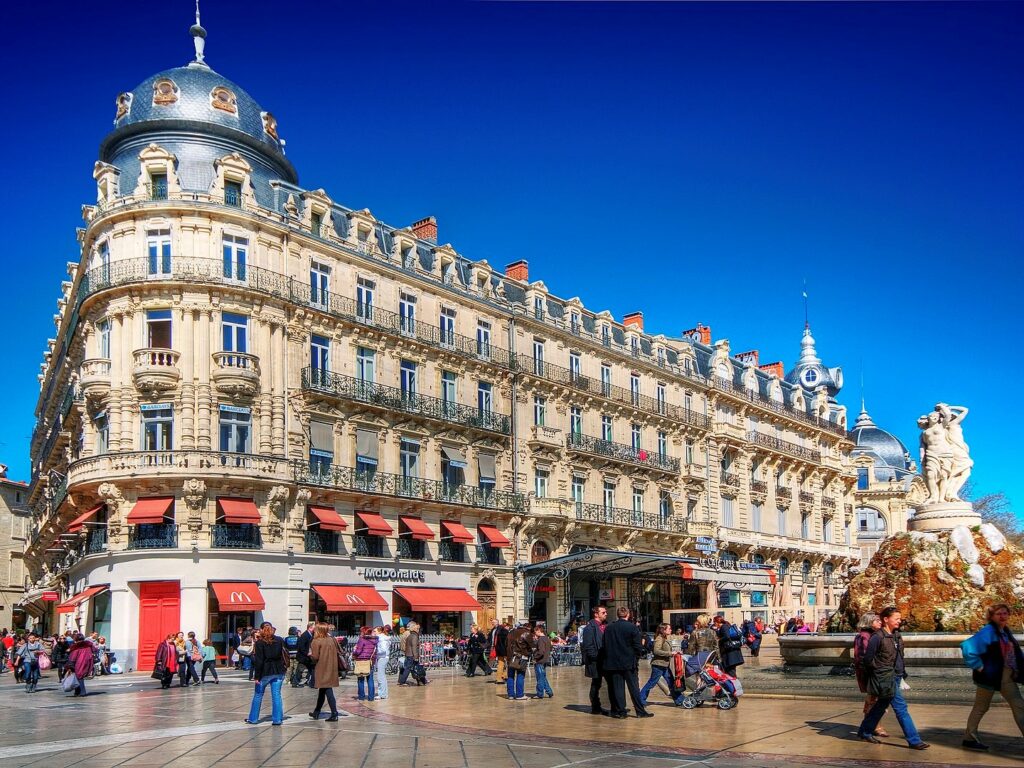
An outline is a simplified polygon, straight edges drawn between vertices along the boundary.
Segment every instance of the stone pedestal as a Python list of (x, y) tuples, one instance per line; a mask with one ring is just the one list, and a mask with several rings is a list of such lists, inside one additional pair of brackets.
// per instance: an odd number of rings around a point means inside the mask
[(959, 525), (974, 527), (982, 523), (980, 514), (976, 512), (970, 502), (961, 501), (928, 504), (917, 509), (914, 516), (908, 522), (909, 531), (931, 532), (948, 531)]

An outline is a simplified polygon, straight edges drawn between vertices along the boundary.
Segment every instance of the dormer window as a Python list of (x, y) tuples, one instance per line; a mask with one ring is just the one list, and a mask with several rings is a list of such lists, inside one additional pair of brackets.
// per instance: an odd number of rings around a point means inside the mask
[(321, 213), (313, 210), (310, 217), (310, 229), (312, 234), (317, 237), (321, 236), (323, 218)]
[(544, 301), (543, 297), (538, 296), (534, 298), (534, 314), (536, 319), (543, 320), (545, 316)]
[(402, 266), (407, 269), (411, 269), (413, 266), (413, 259), (414, 249), (412, 245), (405, 243), (401, 246), (400, 254)]
[(173, 81), (167, 78), (162, 78), (153, 83), (153, 104), (163, 106), (173, 104), (177, 102), (179, 94), (179, 89)]
[(607, 347), (609, 347), (611, 343), (611, 333), (609, 325), (603, 325), (601, 333), (602, 340), (602, 344)]
[(226, 205), (236, 207), (241, 207), (242, 201), (242, 183), (237, 181), (226, 180), (224, 187), (224, 201)]
[(222, 86), (218, 86), (213, 89), (211, 93), (211, 106), (216, 109), (232, 114), (237, 114), (237, 101), (234, 93)]
[(133, 97), (133, 93), (128, 92), (120, 93), (116, 100), (116, 113), (115, 120), (119, 120), (129, 114)]
[(150, 199), (155, 200), (166, 200), (168, 196), (168, 180), (166, 172), (154, 172), (150, 174)]
[(630, 342), (631, 354), (635, 357), (639, 355), (639, 339), (635, 336), (631, 336)]
[(570, 329), (573, 334), (578, 335), (580, 334), (582, 326), (581, 321), (581, 315), (577, 312), (570, 312)]

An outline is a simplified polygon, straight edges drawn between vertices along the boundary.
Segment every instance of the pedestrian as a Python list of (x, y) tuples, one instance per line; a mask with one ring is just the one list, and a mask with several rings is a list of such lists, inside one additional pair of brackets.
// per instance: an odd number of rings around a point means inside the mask
[(185, 639), (186, 669), (185, 684), (197, 686), (201, 685), (201, 681), (196, 668), (197, 664), (201, 666), (203, 659), (203, 651), (194, 631), (190, 631)]
[(155, 665), (152, 677), (160, 680), (162, 689), (169, 689), (174, 676), (177, 670), (177, 650), (174, 633), (167, 635), (164, 641), (159, 644), (155, 653)]
[(611, 717), (619, 719), (627, 717), (627, 710), (625, 704), (625, 691), (628, 690), (638, 718), (653, 717), (653, 713), (647, 712), (640, 692), (637, 675), (639, 660), (644, 654), (643, 644), (640, 631), (636, 625), (629, 620), (630, 611), (626, 606), (619, 606), (616, 611), (617, 620), (610, 623), (605, 631), (603, 640), (605, 651), (604, 668), (611, 700)]
[[(402, 669), (399, 675), (398, 685), (403, 686), (409, 685), (408, 680), (409, 675), (419, 666), (420, 656), (419, 625), (415, 622), (409, 622), (404, 640), (403, 650), (405, 658)], [(421, 678), (414, 676), (418, 686), (429, 682), (425, 677)]]
[(989, 747), (978, 739), (978, 728), (982, 719), (988, 710), (995, 693), (1000, 692), (1010, 707), (1017, 726), (1024, 736), (1024, 699), (1018, 686), (1024, 682), (1024, 655), (1008, 624), (1010, 613), (1008, 605), (1000, 603), (989, 608), (987, 612), (988, 623), (960, 645), (966, 664), (973, 670), (972, 677), (976, 687), (975, 702), (968, 718), (962, 746), (971, 750), (986, 751)]
[(671, 626), (665, 622), (659, 625), (652, 649), (653, 655), (651, 663), (651, 676), (640, 692), (640, 697), (646, 709), (649, 693), (658, 685), (659, 680), (665, 680), (668, 686), (671, 698), (677, 703), (681, 700), (683, 694), (676, 689), (674, 674), (671, 665), (674, 655), (679, 651), (674, 648), (672, 641)]
[(94, 665), (94, 644), (77, 632), (73, 636), (74, 642), (70, 649), (65, 673), (74, 673), (78, 682), (73, 696), (77, 697), (87, 695), (85, 684), (85, 679), (93, 673)]
[(546, 692), (548, 698), (553, 698), (553, 692), (547, 677), (547, 667), (551, 666), (552, 654), (552, 640), (544, 633), (544, 627), (538, 624), (535, 628), (534, 670), (536, 682), (536, 690), (535, 699), (543, 699)]
[(466, 677), (474, 677), (478, 667), (485, 676), (492, 674), (490, 667), (484, 660), (487, 644), (487, 637), (477, 624), (473, 624), (467, 639), (467, 652)]
[(388, 699), (387, 667), (390, 655), (393, 638), (389, 632), (390, 627), (383, 625), (376, 628), (375, 632), (377, 644), (376, 659), (374, 666), (374, 673), (376, 689), (376, 698), (379, 700)]
[(216, 667), (216, 650), (211, 639), (207, 638), (203, 642), (201, 650), (202, 671), (200, 679), (202, 683), (205, 683), (205, 679), (207, 672), (211, 673), (215, 684), (219, 684), (219, 679)]
[(257, 636), (257, 632), (252, 628), (247, 627), (243, 631), (240, 643), (237, 650), (241, 660), (241, 668), (248, 672), (248, 680), (253, 681), (255, 672), (253, 666), (253, 659), (254, 647)]
[(751, 657), (756, 658), (758, 657), (765, 627), (761, 617), (757, 617), (752, 620), (749, 619), (743, 622), (741, 629), (744, 643), (750, 650)]
[(59, 681), (63, 681), (64, 676), (67, 663), (70, 644), (65, 636), (58, 635), (54, 637), (54, 640), (51, 646), (51, 660), (54, 668), (57, 672)]
[(256, 684), (248, 717), (244, 722), (255, 725), (259, 718), (262, 701), (266, 689), (270, 687), (272, 702), (272, 725), (279, 726), (283, 719), (283, 704), (281, 690), (288, 663), (284, 640), (275, 634), (275, 629), (270, 622), (263, 622), (254, 642), (252, 658), (252, 667)]
[[(866, 716), (878, 698), (868, 692), (867, 682), (868, 678), (867, 671), (864, 665), (864, 659), (871, 636), (881, 629), (882, 623), (881, 618), (873, 612), (868, 612), (862, 616), (858, 626), (858, 631), (854, 641), (853, 654), (854, 660), (853, 666), (859, 689), (865, 696), (862, 713)], [(889, 737), (888, 732), (879, 725), (874, 729), (874, 735), (880, 737)]]
[(357, 680), (358, 699), (371, 701), (375, 700), (374, 671), (373, 667), (376, 654), (377, 642), (373, 635), (373, 630), (371, 626), (365, 624), (360, 630), (360, 636), (352, 653), (354, 668)]
[(21, 665), (21, 676), (25, 683), (25, 693), (31, 693), (37, 690), (40, 672), (38, 661), (38, 656), (43, 650), (42, 644), (38, 635), (34, 632), (29, 632), (27, 639), (20, 649), (19, 654)]
[(868, 675), (867, 687), (870, 694), (878, 698), (858, 728), (858, 735), (862, 740), (877, 744), (882, 742), (873, 734), (886, 710), (891, 705), (911, 749), (926, 750), (930, 745), (922, 740), (910, 715), (908, 707), (902, 693), (906, 676), (903, 643), (899, 630), (901, 622), (901, 613), (895, 606), (888, 606), (879, 613), (883, 625), (869, 640), (864, 657), (864, 666)]
[(511, 701), (516, 700), (526, 700), (525, 690), (525, 673), (533, 658), (535, 649), (532, 632), (530, 631), (528, 619), (522, 619), (516, 628), (509, 633), (507, 644), (507, 652), (506, 656), (508, 673), (506, 684), (507, 699)]
[(304, 632), (300, 634), (296, 642), (296, 665), (291, 682), (292, 687), (298, 687), (303, 684), (299, 675), (304, 671), (308, 671), (308, 679), (306, 684), (310, 687), (314, 687), (312, 671), (313, 663), (309, 651), (314, 635), (315, 622), (309, 622)]
[(720, 664), (721, 669), (727, 674), (734, 677), (737, 675), (737, 668), (744, 663), (742, 652), (743, 642), (743, 637), (739, 628), (727, 621), (723, 616), (719, 615), (714, 617), (713, 623), (715, 632), (718, 638), (718, 644)]
[(236, 627), (235, 631), (229, 636), (228, 641), (227, 657), (224, 664), (229, 664), (237, 670), (241, 665), (241, 657), (238, 652), (242, 639), (242, 627)]
[(690, 635), (688, 642), (688, 652), (697, 657), (698, 666), (703, 666), (710, 654), (719, 652), (719, 639), (717, 633), (710, 627), (711, 617), (707, 614), (701, 614), (696, 617), (693, 630)]
[(313, 720), (318, 720), (325, 701), (329, 706), (331, 715), (327, 718), (327, 722), (337, 722), (339, 717), (334, 689), (339, 683), (339, 672), (338, 661), (339, 651), (337, 642), (328, 634), (328, 625), (324, 623), (316, 623), (313, 629), (313, 639), (309, 648), (309, 658), (314, 662), (311, 677), (318, 692), (315, 708), (309, 715)]
[(581, 630), (580, 647), (585, 676), (591, 680), (589, 694), (591, 706), (591, 714), (600, 715), (606, 715), (610, 712), (601, 706), (600, 693), (602, 683), (604, 679), (604, 667), (605, 653), (603, 639), (607, 621), (607, 609), (603, 606), (596, 606), (591, 609), (591, 619)]
[(496, 684), (504, 684), (507, 679), (507, 642), (509, 631), (507, 626), (496, 619), (492, 619), (488, 643), (488, 657), (496, 661)]

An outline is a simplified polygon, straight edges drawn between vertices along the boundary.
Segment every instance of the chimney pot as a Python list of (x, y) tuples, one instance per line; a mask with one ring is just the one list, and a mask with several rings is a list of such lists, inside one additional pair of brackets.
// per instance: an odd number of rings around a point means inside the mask
[(411, 224), (411, 228), (417, 238), (424, 240), (432, 244), (437, 244), (438, 238), (438, 230), (436, 218), (433, 216), (429, 216)]
[(761, 370), (774, 375), (781, 379), (784, 378), (784, 364), (780, 361), (770, 363), (758, 366)]
[(505, 277), (526, 283), (528, 280), (528, 260), (520, 260), (506, 265), (505, 270)]
[(624, 326), (629, 327), (631, 326), (642, 332), (644, 328), (643, 321), (643, 313), (640, 311), (625, 314), (623, 321)]
[(700, 323), (694, 328), (684, 332), (683, 337), (694, 340), (706, 345), (711, 345), (711, 328)]

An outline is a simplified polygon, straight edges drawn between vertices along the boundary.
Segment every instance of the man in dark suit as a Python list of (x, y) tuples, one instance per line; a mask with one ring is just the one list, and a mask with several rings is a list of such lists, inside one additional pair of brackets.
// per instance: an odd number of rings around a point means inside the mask
[(499, 624), (498, 619), (492, 619), (490, 633), (488, 637), (487, 652), (489, 658), (494, 658), (497, 663), (497, 669), (496, 684), (505, 684), (507, 680), (507, 641), (509, 633), (509, 628), (503, 624)]
[(315, 626), (315, 622), (309, 622), (305, 631), (299, 635), (296, 651), (296, 671), (291, 683), (293, 687), (299, 687), (299, 665), (309, 668), (310, 672), (307, 684), (310, 687), (314, 687), (314, 677), (312, 670), (314, 664), (309, 654), (311, 645), (313, 638), (313, 629)]
[(602, 708), (600, 698), (600, 691), (605, 672), (604, 667), (605, 654), (604, 645), (604, 635), (607, 618), (607, 609), (603, 606), (597, 606), (591, 609), (591, 620), (581, 629), (581, 653), (584, 666), (585, 676), (591, 680), (590, 689), (591, 714), (608, 714), (608, 710)]
[(611, 716), (619, 719), (627, 717), (624, 688), (628, 689), (638, 718), (654, 717), (652, 713), (646, 711), (640, 692), (637, 675), (639, 658), (644, 655), (641, 633), (635, 624), (629, 621), (629, 609), (623, 606), (616, 610), (617, 621), (609, 624), (604, 634), (604, 671), (607, 676), (611, 700)]

